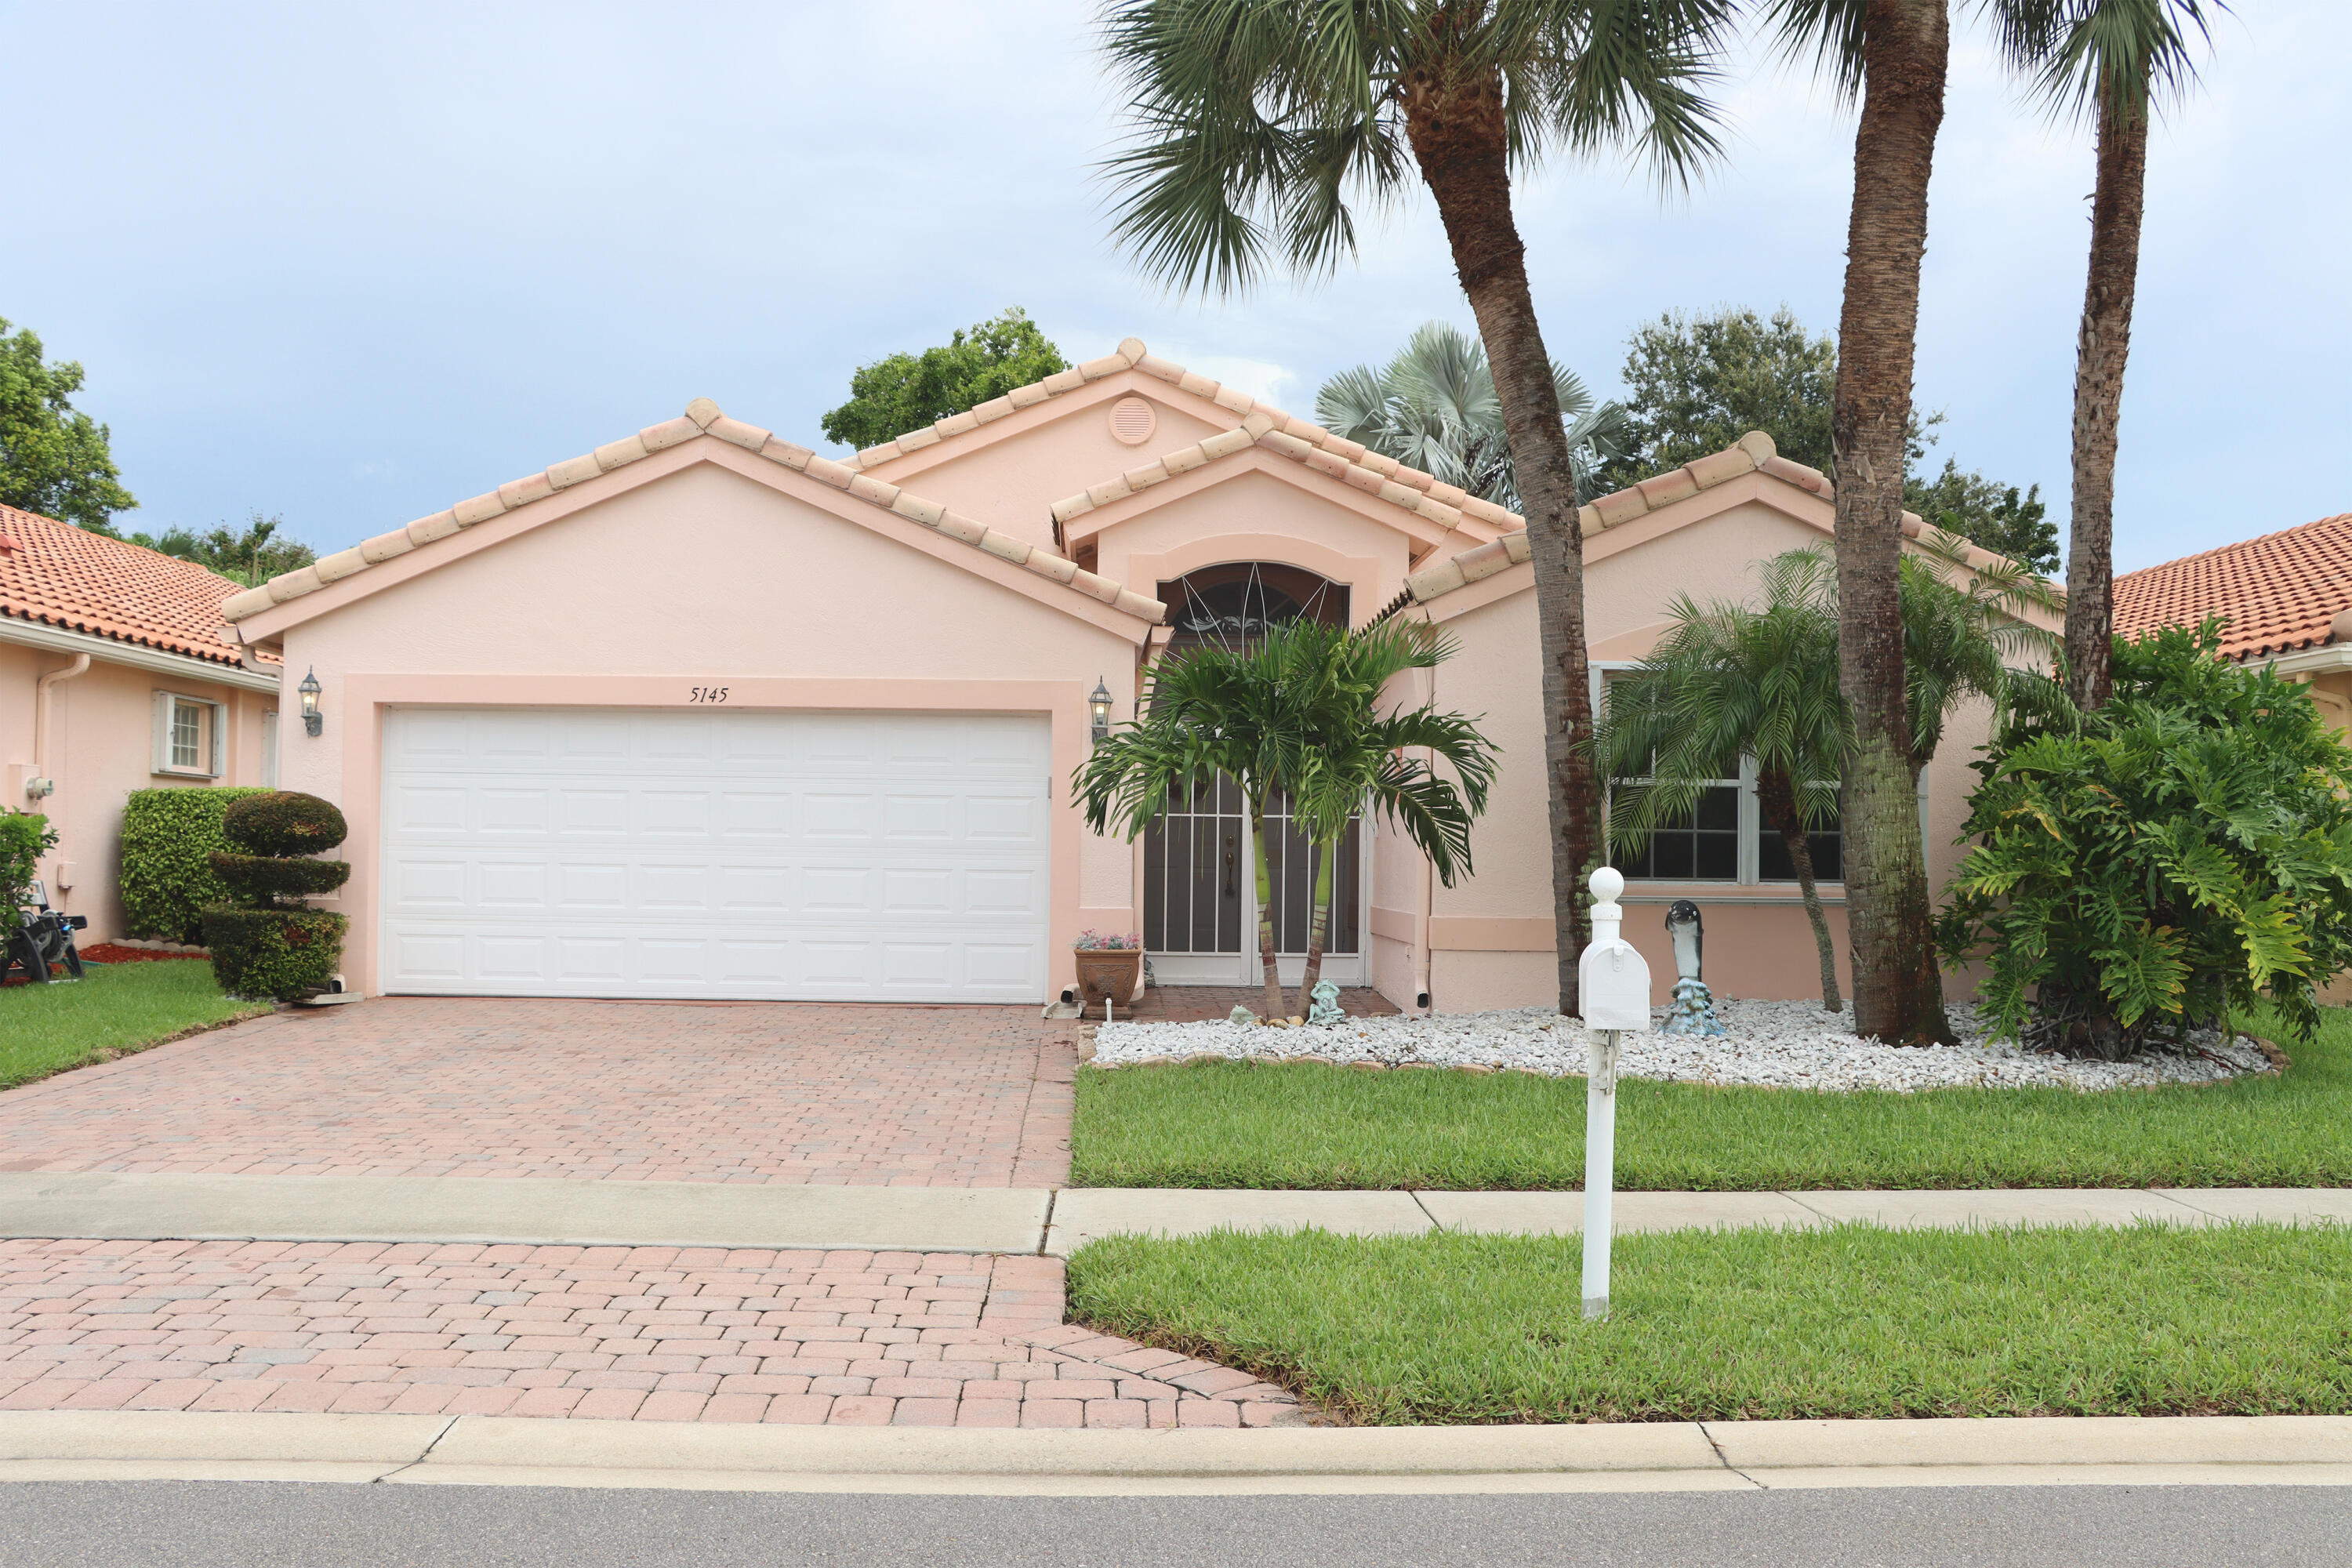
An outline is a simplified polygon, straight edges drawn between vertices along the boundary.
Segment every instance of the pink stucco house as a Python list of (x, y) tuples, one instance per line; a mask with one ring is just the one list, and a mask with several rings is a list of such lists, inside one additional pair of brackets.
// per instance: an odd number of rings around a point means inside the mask
[(53, 906), (89, 917), (89, 942), (127, 935), (117, 888), (122, 806), (133, 789), (270, 784), (277, 751), (278, 667), (248, 656), (223, 625), (221, 605), (237, 587), (202, 566), (37, 514), (0, 505), (0, 806), (47, 815), (59, 839), (39, 869)]
[[(1103, 689), (1113, 719), (1130, 717), (1151, 660), (1215, 629), (1286, 613), (1360, 624), (1391, 614), (1436, 621), (1462, 647), (1433, 677), (1443, 704), (1480, 714), (1506, 753), (1494, 806), (1476, 834), (1475, 879), (1444, 889), (1398, 834), (1369, 823), (1344, 857), (1328, 973), (1439, 1011), (1546, 1002), (1555, 994), (1531, 575), (1520, 519), (1127, 342), (1114, 353), (840, 461), (694, 402), (683, 415), (369, 540), (229, 601), (223, 612), (247, 647), (283, 657), (289, 683), (316, 672), (320, 734), (284, 727), (278, 778), (341, 803), (352, 823), (350, 984), (362, 992), (1039, 1003), (1073, 983), (1070, 941), (1084, 927), (1141, 931), (1161, 983), (1245, 984), (1255, 964), (1247, 826), (1209, 790), (1133, 846), (1087, 833), (1068, 793)], [(1649, 648), (1674, 594), (1741, 595), (1757, 559), (1830, 533), (1829, 485), (1752, 435), (1736, 447), (1598, 501), (1584, 513), (1595, 679)], [(1636, 876), (1629, 932), (1669, 979), (1657, 907), (1688, 895), (1706, 909), (1711, 978), (1731, 994), (1803, 995), (1815, 963), (1793, 884), (1775, 880), (1748, 782), (1730, 778), (1688, 832), (1664, 839)], [(1927, 784), (1922, 808), (1944, 869), (1975, 737), (1959, 722)], [(1304, 948), (1303, 867), (1286, 833), (1276, 908), (1286, 948)]]

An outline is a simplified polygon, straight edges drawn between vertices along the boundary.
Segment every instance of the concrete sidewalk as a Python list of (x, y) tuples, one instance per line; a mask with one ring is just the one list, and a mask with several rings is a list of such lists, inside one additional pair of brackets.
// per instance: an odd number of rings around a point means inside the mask
[(2146, 1417), (1696, 1422), (1502, 1426), (1090, 1431), (805, 1427), (528, 1418), (54, 1411), (0, 1415), (0, 1480), (226, 1479), (1015, 1495), (1758, 1490), (1787, 1488), (2125, 1484), (2352, 1484), (2352, 1416)]
[[(0, 1174), (0, 1237), (512, 1243), (549, 1245), (866, 1248), (1066, 1255), (1095, 1237), (1115, 1234), (1197, 1235), (1214, 1229), (1318, 1228), (1352, 1235), (1469, 1233), (1562, 1235), (1581, 1231), (1582, 1194), (1553, 1193), (878, 1187), (422, 1177), (394, 1178), (30, 1173)], [(1710, 1227), (1811, 1226), (1853, 1220), (1905, 1228), (1981, 1226), (2128, 1226), (2147, 1219), (2173, 1224), (2352, 1222), (2352, 1188), (2279, 1189), (2059, 1189), (1747, 1193), (1622, 1192), (1614, 1200), (1618, 1234)]]

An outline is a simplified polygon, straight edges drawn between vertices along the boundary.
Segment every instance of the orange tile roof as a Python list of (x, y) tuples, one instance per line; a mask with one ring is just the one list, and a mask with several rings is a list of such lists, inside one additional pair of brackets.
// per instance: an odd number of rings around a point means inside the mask
[(2331, 641), (2334, 618), (2352, 606), (2352, 513), (2347, 513), (2124, 574), (2114, 583), (2114, 627), (2118, 636), (2137, 637), (2167, 625), (2194, 625), (2209, 616), (2226, 619), (2221, 652), (2233, 658), (2283, 653)]
[(198, 564), (0, 504), (0, 614), (229, 665), (242, 664), (240, 647), (226, 639), (222, 604), (238, 586)]

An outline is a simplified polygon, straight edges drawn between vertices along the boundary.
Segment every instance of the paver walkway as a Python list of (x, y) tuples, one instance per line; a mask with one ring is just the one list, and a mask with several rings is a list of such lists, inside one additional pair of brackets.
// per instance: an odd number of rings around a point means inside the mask
[(0, 1170), (387, 1176), (539, 1177), (573, 1180), (1048, 1187), (1066, 1179), (1075, 1024), (1041, 1022), (1034, 1008), (376, 998), (355, 1006), (280, 1014), (0, 1094)]
[(1291, 1395), (1240, 1372), (1065, 1324), (1061, 1262), (1034, 1256), (562, 1247), (0, 1240), (0, 1409), (374, 1412), (842, 1425), (1102, 1427), (1275, 1426), (1305, 1419)]

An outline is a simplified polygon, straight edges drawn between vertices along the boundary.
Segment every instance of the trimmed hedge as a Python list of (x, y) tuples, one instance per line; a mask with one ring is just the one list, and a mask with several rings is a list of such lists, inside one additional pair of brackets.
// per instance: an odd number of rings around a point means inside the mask
[(207, 858), (215, 874), (237, 892), (257, 902), (271, 903), (333, 893), (348, 881), (352, 868), (348, 862), (301, 858), (284, 859), (215, 851)]
[(272, 792), (253, 787), (214, 786), (138, 789), (130, 793), (123, 816), (120, 891), (131, 932), (140, 937), (193, 943), (201, 940), (204, 907), (226, 901), (231, 894), (209, 866), (209, 854), (229, 847), (222, 831), (222, 815), (233, 802)]
[(255, 856), (283, 858), (322, 853), (343, 842), (348, 831), (343, 816), (331, 802), (301, 792), (276, 791), (247, 797), (233, 805), (223, 816), (223, 833), (230, 845)]
[(216, 980), (226, 994), (241, 999), (287, 999), (324, 992), (339, 965), (348, 919), (338, 913), (309, 910), (213, 908), (204, 912), (202, 930)]

